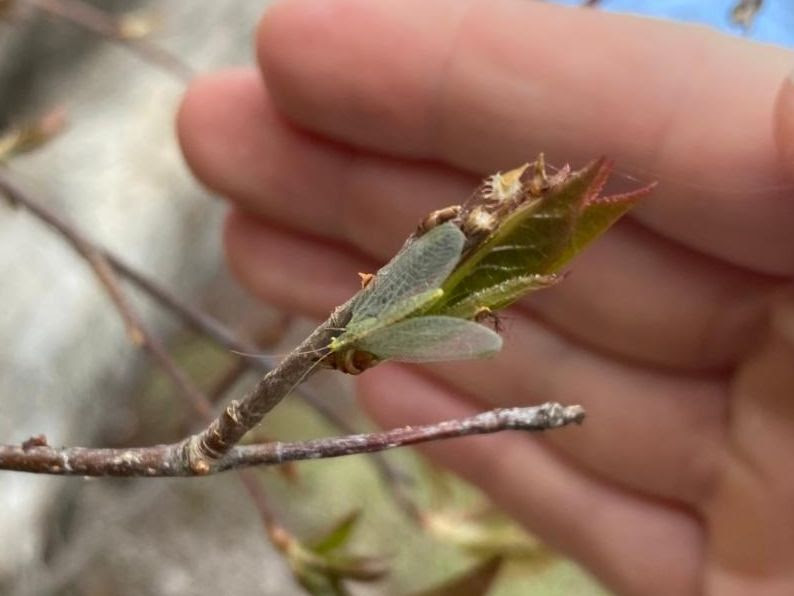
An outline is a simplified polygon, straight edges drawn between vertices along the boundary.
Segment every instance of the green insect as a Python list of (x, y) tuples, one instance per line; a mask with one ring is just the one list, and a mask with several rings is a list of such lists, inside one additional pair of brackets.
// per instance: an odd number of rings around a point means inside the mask
[(351, 319), (341, 334), (332, 340), (329, 346), (330, 354), (325, 361), (332, 366), (350, 374), (357, 374), (380, 361), (424, 362), (469, 359), (489, 356), (501, 350), (502, 339), (496, 332), (478, 323), (462, 318), (440, 314), (426, 316), (422, 314), (444, 295), (441, 285), (459, 262), (465, 243), (465, 236), (454, 223), (448, 222), (436, 226), (404, 247), (393, 259), (378, 272), (371, 283), (353, 306)]

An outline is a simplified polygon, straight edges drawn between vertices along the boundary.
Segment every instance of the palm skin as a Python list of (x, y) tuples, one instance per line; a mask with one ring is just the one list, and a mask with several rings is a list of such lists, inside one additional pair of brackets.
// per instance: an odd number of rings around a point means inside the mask
[(225, 235), (228, 261), (242, 282), (267, 301), (306, 315), (323, 316), (357, 289), (356, 271), (375, 270), (427, 211), (463, 200), (483, 175), (517, 166), (542, 150), (552, 163), (585, 161), (604, 153), (633, 175), (660, 181), (656, 193), (574, 262), (571, 275), (559, 286), (537, 293), (511, 312), (503, 353), (490, 361), (422, 367), (380, 366), (358, 378), (360, 399), (383, 426), (433, 422), (489, 407), (554, 401), (583, 404), (589, 413), (586, 425), (530, 438), (514, 433), (449, 441), (428, 447), (425, 452), (475, 483), (540, 537), (582, 563), (607, 586), (622, 594), (794, 594), (794, 477), (789, 466), (794, 449), (794, 297), (782, 290), (794, 273), (794, 86), (787, 77), (794, 53), (724, 37), (695, 27), (518, 0), (286, 0), (267, 11), (257, 34), (258, 69), (219, 73), (194, 82), (182, 105), (177, 127), (186, 158), (199, 179), (231, 202)]

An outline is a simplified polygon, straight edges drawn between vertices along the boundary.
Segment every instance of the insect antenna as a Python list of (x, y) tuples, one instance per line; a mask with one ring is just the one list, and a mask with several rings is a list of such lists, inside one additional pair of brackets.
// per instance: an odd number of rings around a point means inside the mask
[(323, 358), (319, 358), (309, 366), (301, 375), (296, 381), (284, 394), (286, 396), (292, 392), (312, 373), (320, 366), (323, 361)]
[[(327, 346), (315, 349), (297, 352), (293, 351), (282, 353), (262, 353), (244, 352), (236, 350), (228, 350), (232, 353), (236, 355), (248, 358), (265, 359), (272, 360), (270, 359), (284, 358), (291, 355), (300, 355), (319, 354), (328, 349)], [(328, 354), (326, 352), (323, 356)]]

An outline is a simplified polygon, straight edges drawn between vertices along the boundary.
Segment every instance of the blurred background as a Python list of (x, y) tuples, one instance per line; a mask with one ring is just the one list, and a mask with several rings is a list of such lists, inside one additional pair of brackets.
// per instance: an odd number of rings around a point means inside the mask
[[(187, 303), (219, 319), (233, 335), (270, 353), (285, 353), (312, 328), (311, 322), (294, 320), (248, 298), (225, 271), (220, 246), (221, 204), (196, 185), (181, 159), (174, 135), (173, 117), (190, 77), (225, 66), (253, 65), (252, 32), (268, 1), (243, 0), (188, 1), (0, 0), (0, 172), (39, 203)], [(234, 473), (197, 480), (64, 479), (0, 472), (0, 595), (301, 594), (294, 570), (320, 594), (336, 588), (305, 560), (290, 559), (271, 546), (255, 506)], [(129, 337), (124, 324), (90, 268), (60, 236), (26, 208), (0, 204), (0, 443), (17, 443), (43, 433), (53, 445), (131, 446), (173, 441), (195, 427), (196, 420), (167, 376)], [(344, 588), (359, 594), (598, 594), (602, 591), (576, 566), (554, 555), (490, 509), (476, 492), (402, 450), (380, 460), (359, 456), (255, 472), (275, 517), (309, 549), (324, 537), (337, 575), (355, 577)], [(238, 395), (260, 374), (222, 346), (186, 326), (142, 292), (123, 285), (133, 307), (151, 331), (164, 340), (174, 360), (206, 392), (222, 401)], [(771, 43), (790, 45), (794, 37), (794, 7), (786, 0), (738, 3), (730, 0), (604, 0), (599, 6), (698, 22)], [(296, 439), (339, 434), (338, 427), (300, 398), (285, 401), (255, 434), (261, 439)], [(332, 414), (357, 430), (368, 427), (352, 403), (347, 379), (324, 373), (312, 382), (309, 392), (334, 405)]]

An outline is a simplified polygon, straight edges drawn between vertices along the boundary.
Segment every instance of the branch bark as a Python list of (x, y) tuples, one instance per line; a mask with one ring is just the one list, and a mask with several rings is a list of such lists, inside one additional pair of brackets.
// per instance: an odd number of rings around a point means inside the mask
[(219, 460), (250, 430), (258, 424), (268, 412), (272, 409), (315, 370), (321, 356), (340, 327), (344, 326), (349, 318), (352, 301), (348, 301), (345, 305), (338, 307), (326, 321), (318, 326), (298, 347), (285, 357), (279, 365), (268, 372), (240, 401), (234, 400), (228, 404), (223, 413), (218, 417), (203, 431), (189, 438), (187, 445), (188, 457), (197, 471), (208, 471), (212, 460)]
[(21, 445), (0, 445), (0, 469), (26, 472), (74, 476), (172, 477), (202, 476), (227, 470), (266, 465), (276, 465), (291, 461), (311, 460), (374, 452), (436, 440), (513, 430), (536, 432), (582, 422), (585, 414), (580, 406), (563, 406), (557, 403), (546, 403), (538, 406), (490, 410), (470, 417), (446, 421), (424, 426), (410, 426), (379, 432), (293, 442), (274, 442), (233, 447), (206, 468), (197, 469), (187, 453), (188, 442), (129, 449), (85, 448), (78, 447), (58, 448), (44, 444), (43, 437), (38, 437)]
[[(88, 252), (96, 254), (112, 266), (115, 271), (170, 312), (178, 317), (188, 326), (226, 349), (243, 353), (256, 353), (257, 346), (240, 338), (217, 319), (184, 301), (154, 280), (145, 275), (116, 255), (93, 244), (80, 231), (19, 186), (0, 167), (0, 193), (4, 194), (13, 205), (22, 207), (55, 230), (83, 256)], [(336, 409), (319, 395), (303, 387), (297, 393), (343, 434), (355, 434), (355, 428), (345, 419), (337, 413)], [(414, 508), (409, 502), (401, 483), (402, 474), (378, 453), (374, 453), (373, 460), (382, 478), (391, 488), (396, 500), (406, 512), (412, 513)], [(243, 361), (248, 368), (255, 368), (267, 373), (274, 367), (269, 358), (244, 358)], [(169, 375), (185, 393), (184, 379), (177, 379), (173, 373), (174, 367), (168, 366)], [(160, 353), (166, 353), (165, 348), (157, 342), (150, 342), (146, 345)], [(202, 407), (200, 412), (204, 421), (212, 420), (212, 412)], [(126, 320), (125, 307), (114, 301)], [(191, 397), (190, 402), (199, 403)]]
[[(390, 448), (441, 439), (509, 430), (543, 430), (581, 421), (585, 412), (578, 406), (565, 407), (559, 404), (546, 404), (536, 407), (493, 410), (470, 418), (448, 421), (424, 427), (407, 427), (379, 433), (362, 434), (292, 443), (273, 443), (235, 447), (245, 434), (259, 423), (266, 414), (313, 372), (333, 337), (349, 320), (355, 296), (339, 308), (275, 368), (271, 369), (241, 401), (233, 401), (204, 430), (177, 443), (128, 449), (52, 448), (39, 438), (18, 446), (0, 446), (0, 469), (66, 475), (102, 476), (196, 476), (260, 465), (271, 465), (292, 461), (383, 451)], [(207, 329), (207, 322), (141, 276), (89, 242), (79, 232), (21, 190), (0, 169), (0, 190), (14, 202), (23, 205), (41, 219), (56, 229), (93, 265), (97, 262), (103, 265), (96, 273), (106, 285), (117, 306), (133, 323), (139, 322), (134, 312), (127, 307), (114, 277), (103, 275), (113, 268), (134, 278), (141, 286), (157, 289), (153, 294), (197, 327)], [(155, 349), (159, 346), (140, 324), (135, 328), (144, 332), (144, 342), (169, 372), (178, 371), (165, 350)], [(209, 419), (209, 401), (198, 391), (198, 399), (192, 404), (205, 420)], [(216, 328), (213, 333), (223, 336), (224, 343), (236, 341)]]
[[(0, 193), (7, 195), (13, 204), (22, 205), (32, 213), (58, 231), (77, 252), (84, 257), (105, 289), (126, 325), (129, 336), (134, 345), (145, 348), (175, 385), (186, 402), (204, 423), (211, 421), (214, 415), (212, 403), (175, 362), (162, 342), (149, 331), (129, 301), (118, 279), (120, 261), (94, 244), (56, 214), (34, 200), (7, 178), (4, 170), (0, 169)], [(257, 478), (248, 470), (240, 470), (240, 479), (253, 502), (267, 531), (271, 536), (278, 526)], [(38, 437), (23, 444), (23, 451), (46, 442), (43, 437)], [(125, 266), (122, 272), (128, 273), (135, 271)]]

